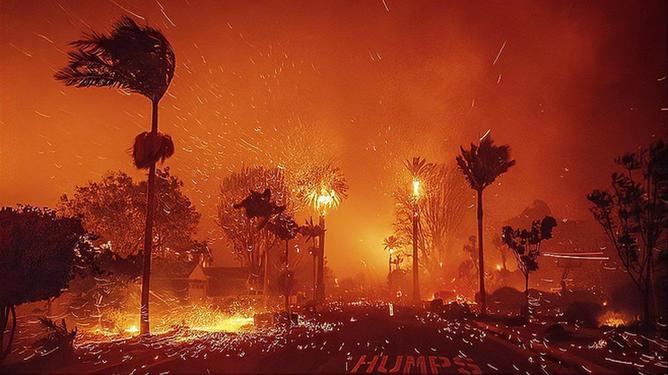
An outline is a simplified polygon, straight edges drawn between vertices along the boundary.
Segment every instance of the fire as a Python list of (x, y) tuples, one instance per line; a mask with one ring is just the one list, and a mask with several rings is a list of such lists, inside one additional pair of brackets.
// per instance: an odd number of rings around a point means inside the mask
[[(164, 311), (156, 311), (151, 318), (151, 333), (156, 334), (163, 334), (178, 329), (184, 329), (191, 332), (239, 332), (253, 326), (253, 312), (251, 311), (233, 313), (225, 312), (214, 306), (188, 305), (190, 306), (180, 306)], [(93, 336), (101, 336), (119, 338), (127, 338), (137, 336), (140, 331), (136, 323), (139, 319), (139, 313), (119, 310), (111, 310), (104, 313), (98, 325), (87, 333)]]
[(627, 319), (622, 314), (612, 311), (608, 311), (601, 317), (600, 324), (605, 326), (614, 327), (619, 327), (627, 325)]
[(497, 264), (496, 266), (496, 270), (499, 271), (502, 269), (502, 265), (501, 264)]
[(134, 334), (139, 333), (139, 329), (136, 325), (132, 325), (130, 326), (124, 330), (124, 332)]

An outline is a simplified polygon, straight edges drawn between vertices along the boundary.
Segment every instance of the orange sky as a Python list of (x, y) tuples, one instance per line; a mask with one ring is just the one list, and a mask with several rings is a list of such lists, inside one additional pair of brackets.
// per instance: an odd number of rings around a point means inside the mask
[(391, 232), (393, 202), (389, 196), (402, 160), (419, 153), (435, 161), (452, 161), (460, 144), (466, 144), (490, 128), (497, 143), (510, 143), (517, 165), (487, 193), (488, 222), (500, 221), (518, 213), (535, 198), (546, 200), (558, 215), (573, 218), (588, 217), (585, 193), (608, 182), (614, 156), (666, 134), (666, 2), (500, 1), (496, 2), (428, 1), (262, 1), (45, 1), (1, 0), (0, 9), (0, 205), (23, 203), (54, 206), (58, 196), (111, 170), (123, 170), (139, 178), (127, 152), (136, 134), (149, 128), (149, 102), (140, 96), (127, 96), (115, 90), (66, 88), (51, 76), (66, 63), (66, 45), (90, 28), (106, 32), (117, 17), (127, 15), (160, 28), (171, 42), (177, 54), (177, 72), (167, 95), (161, 103), (160, 128), (174, 137), (178, 152), (167, 163), (185, 183), (187, 193), (203, 214), (202, 233), (220, 237), (214, 223), (219, 179), (244, 164), (276, 165), (282, 158), (281, 142), (297, 128), (311, 130), (324, 140), (312, 152), (338, 159), (350, 183), (350, 197), (329, 219), (328, 257), (337, 275), (353, 275), (366, 263), (373, 273), (384, 274), (387, 260), (379, 242)]

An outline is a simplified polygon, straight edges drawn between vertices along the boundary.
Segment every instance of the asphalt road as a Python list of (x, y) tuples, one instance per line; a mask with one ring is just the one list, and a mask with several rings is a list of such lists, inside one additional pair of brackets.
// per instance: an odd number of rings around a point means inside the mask
[(443, 319), (407, 308), (396, 307), (392, 318), (386, 306), (333, 304), (328, 311), (308, 318), (308, 322), (292, 329), (288, 332), (282, 329), (238, 335), (207, 333), (192, 339), (183, 340), (181, 334), (158, 336), (145, 340), (137, 338), (124, 341), (79, 345), (73, 359), (44, 358), (28, 361), (0, 369), (4, 373), (30, 372), (35, 373), (123, 373), (128, 374), (207, 373), (260, 373), (273, 374), (316, 373), (384, 373), (443, 374), (511, 373), (542, 374), (571, 373), (549, 354), (524, 349), (479, 327), (476, 323), (467, 319)]
[[(222, 352), (204, 350), (205, 354), (184, 358), (177, 356), (162, 360), (158, 359), (137, 370), (143, 372), (159, 373), (163, 372), (234, 373), (392, 373), (448, 374), (509, 373), (546, 374), (565, 373), (565, 369), (545, 356), (522, 349), (477, 327), (466, 319), (446, 320), (415, 313), (398, 308), (394, 317), (390, 317), (387, 310), (368, 306), (352, 307), (348, 306), (337, 312), (324, 314), (319, 319), (337, 324), (337, 328), (329, 332), (311, 332), (294, 329), (291, 334), (280, 338), (285, 341), (274, 349), (268, 349), (266, 345), (255, 345), (243, 351), (243, 356)], [(128, 369), (129, 363), (114, 369), (121, 371)]]

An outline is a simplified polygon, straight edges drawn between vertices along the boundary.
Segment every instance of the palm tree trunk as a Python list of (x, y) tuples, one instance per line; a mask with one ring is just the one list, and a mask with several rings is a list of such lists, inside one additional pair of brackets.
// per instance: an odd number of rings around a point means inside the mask
[(323, 302), (325, 298), (324, 275), (324, 259), (325, 237), (325, 216), (320, 214), (319, 225), (322, 231), (319, 237), (319, 252), (317, 276), (316, 298), (317, 302)]
[(529, 275), (528, 270), (525, 276), (525, 299), (524, 314), (527, 318), (529, 315), (529, 291), (528, 287)]
[(482, 190), (478, 190), (477, 195), (477, 220), (478, 228), (479, 268), (479, 280), (481, 308), (481, 313), (484, 314), (486, 313), (486, 296), (484, 280), (484, 270), (483, 247), (483, 209)]
[[(286, 286), (285, 295), (285, 309), (287, 314), (288, 320), (288, 326), (292, 325), (291, 324), (291, 319), (289, 305), (289, 286), (290, 285)], [(285, 242), (285, 268), (286, 276), (287, 276), (289, 271), (289, 242), (287, 239)], [(287, 277), (286, 278), (288, 281)]]
[[(147, 189), (147, 203), (146, 222), (144, 238), (143, 271), (140, 310), (140, 333), (143, 335), (150, 335), (149, 314), (149, 301), (150, 279), (151, 260), (153, 232), (153, 220), (155, 196), (155, 161), (149, 167)], [(152, 123), (151, 134), (156, 135), (158, 131), (158, 100), (152, 100)]]
[(418, 246), (418, 226), (419, 214), (418, 210), (417, 201), (413, 205), (413, 237), (412, 241), (413, 253), (413, 303), (420, 303), (419, 275)]

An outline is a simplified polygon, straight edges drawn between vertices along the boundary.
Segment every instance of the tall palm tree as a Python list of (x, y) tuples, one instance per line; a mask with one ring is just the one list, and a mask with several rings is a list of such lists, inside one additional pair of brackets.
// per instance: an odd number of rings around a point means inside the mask
[(291, 321), (289, 299), (293, 287), (294, 273), (289, 270), (289, 241), (296, 237), (300, 230), (299, 226), (291, 216), (279, 212), (267, 225), (268, 229), (280, 239), (285, 241), (284, 265), (285, 269), (284, 272), (285, 280), (283, 280), (283, 288), (285, 303), (285, 307), (288, 318), (288, 326), (291, 326)]
[(414, 157), (405, 161), (404, 165), (410, 173), (412, 177), (413, 188), (412, 203), (413, 207), (412, 218), (412, 226), (413, 268), (413, 294), (412, 298), (414, 303), (420, 303), (419, 273), (418, 244), (419, 214), (419, 208), (418, 204), (420, 192), (420, 183), (424, 181), (429, 174), (431, 174), (435, 167), (433, 163), (428, 163), (425, 158), (418, 157)]
[(68, 86), (85, 87), (105, 87), (118, 88), (144, 96), (150, 100), (152, 105), (152, 118), (151, 131), (142, 133), (137, 136), (133, 147), (133, 162), (138, 169), (148, 169), (147, 208), (144, 241), (142, 290), (141, 301), (141, 334), (150, 334), (149, 323), (149, 288), (155, 191), (155, 165), (158, 160), (162, 161), (174, 154), (174, 146), (170, 136), (158, 132), (158, 104), (168, 88), (174, 75), (175, 65), (175, 55), (169, 42), (161, 32), (148, 26), (139, 26), (131, 18), (123, 17), (114, 26), (109, 35), (92, 32), (84, 35), (83, 39), (72, 42), (75, 51), (69, 52), (69, 64), (55, 74), (55, 79), (62, 81)]
[(496, 178), (509, 170), (516, 162), (510, 158), (510, 147), (507, 145), (498, 146), (494, 145), (493, 141), (488, 132), (480, 140), (478, 146), (472, 143), (469, 151), (460, 146), (461, 154), (456, 159), (457, 165), (464, 175), (471, 187), (477, 194), (477, 211), (479, 263), (478, 269), (481, 304), (481, 313), (486, 313), (486, 298), (484, 280), (483, 235), (483, 193), (484, 189), (494, 182)]

